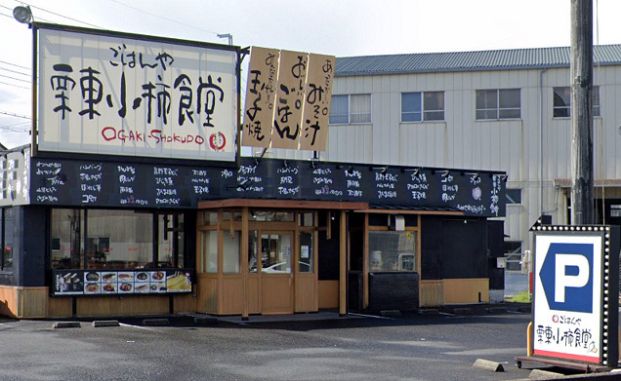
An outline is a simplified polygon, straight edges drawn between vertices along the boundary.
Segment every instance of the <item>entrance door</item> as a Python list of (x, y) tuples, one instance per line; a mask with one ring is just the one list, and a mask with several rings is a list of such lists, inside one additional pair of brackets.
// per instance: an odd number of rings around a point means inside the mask
[(318, 310), (318, 284), (316, 271), (315, 248), (314, 242), (316, 241), (314, 231), (300, 231), (298, 238), (299, 244), (298, 243), (299, 250), (297, 254), (295, 277), (295, 312), (313, 312)]
[(260, 252), (261, 258), (260, 263), (261, 281), (261, 314), (289, 314), (293, 313), (293, 273), (294, 245), (292, 232), (276, 232), (262, 231), (260, 237)]

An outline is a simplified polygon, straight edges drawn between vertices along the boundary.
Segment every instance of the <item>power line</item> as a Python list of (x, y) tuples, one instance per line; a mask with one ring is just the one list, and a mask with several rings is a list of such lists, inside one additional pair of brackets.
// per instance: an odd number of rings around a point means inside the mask
[(30, 87), (23, 86), (15, 84), (4, 82), (0, 81), (0, 84), (4, 85), (11, 86), (23, 89), (30, 90)]
[(28, 80), (22, 79), (7, 75), (1, 74), (0, 73), (0, 77), (7, 78), (13, 80), (19, 81), (22, 82), (29, 83), (32, 81)]
[(0, 60), (0, 64), (1, 63), (9, 65), (16, 67), (25, 69), (30, 70), (31, 68), (29, 67), (17, 64), (6, 61)]
[(21, 128), (17, 128), (12, 126), (0, 126), (0, 130), (2, 130), (19, 133), (25, 133), (29, 131), (29, 128), (25, 127)]
[(0, 66), (0, 70), (9, 72), (26, 76), (30, 76), (31, 75), (30, 73), (26, 73), (10, 69), (4, 68)]
[[(141, 8), (130, 5), (122, 2), (118, 0), (109, 0), (111, 1), (125, 7), (130, 8), (139, 12), (145, 14), (171, 22), (181, 25), (185, 27), (188, 27), (205, 32), (216, 35), (219, 33), (213, 31), (194, 26), (185, 22), (184, 22), (164, 16), (159, 15), (148, 11)], [(13, 0), (16, 1), (18, 0)]]
[(29, 120), (25, 120), (27, 121), (22, 121), (15, 123), (7, 125), (4, 125), (4, 127), (15, 127), (29, 125), (31, 124), (31, 121)]
[[(74, 18), (52, 11), (36, 6), (27, 3), (19, 0), (12, 0), (20, 4), (28, 6), (32, 8), (40, 10), (59, 17), (86, 25), (91, 26), (97, 28), (103, 28), (99, 26), (91, 23), (90, 23)], [(38, 17), (35, 19), (39, 19), (43, 20), (42, 19)]]
[(0, 110), (0, 114), (1, 114), (13, 117), (19, 118), (26, 119), (30, 120), (32, 118), (24, 115), (23, 115), (12, 113), (1, 111)]

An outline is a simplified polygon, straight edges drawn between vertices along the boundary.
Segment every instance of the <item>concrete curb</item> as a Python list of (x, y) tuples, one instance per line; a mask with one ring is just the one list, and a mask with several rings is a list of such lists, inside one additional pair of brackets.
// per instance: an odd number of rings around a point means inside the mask
[(218, 324), (218, 319), (211, 317), (195, 317), (192, 322), (196, 325), (205, 326), (209, 326)]
[(549, 371), (538, 369), (534, 369), (529, 373), (529, 378), (535, 380), (542, 380), (559, 379), (566, 378), (564, 374)]
[(492, 361), (483, 359), (477, 359), (473, 364), (472, 366), (476, 368), (482, 369), (489, 370), (493, 372), (504, 372), (504, 368), (503, 365), (497, 362)]
[(81, 323), (76, 321), (68, 321), (64, 322), (56, 322), (52, 325), (52, 329), (72, 328), (81, 328)]
[(166, 326), (170, 325), (170, 323), (169, 319), (165, 318), (152, 318), (150, 319), (144, 319), (141, 323), (145, 326)]
[(102, 320), (98, 321), (94, 321), (92, 322), (92, 326), (97, 328), (98, 327), (116, 327), (120, 326), (119, 322), (116, 320)]

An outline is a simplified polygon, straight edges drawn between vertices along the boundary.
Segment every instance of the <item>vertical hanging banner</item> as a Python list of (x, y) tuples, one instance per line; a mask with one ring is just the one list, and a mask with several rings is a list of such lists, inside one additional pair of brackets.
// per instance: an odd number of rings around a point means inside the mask
[(279, 51), (275, 49), (269, 49), (257, 47), (252, 47), (248, 72), (247, 87), (243, 117), (242, 140), (242, 146), (263, 147), (268, 147), (271, 141), (272, 127), (274, 111), (274, 105), (277, 82), (279, 55)]
[(272, 148), (281, 148), (298, 149), (299, 138), (301, 133), (302, 116), (304, 100), (304, 94), (308, 61), (308, 54), (306, 53), (287, 51), (282, 50), (280, 54), (280, 61), (278, 73), (278, 85), (276, 89), (276, 96), (275, 111), (272, 132)]
[(237, 99), (238, 49), (234, 47), (153, 37), (44, 24), (35, 24), (38, 72), (37, 91), (37, 142), (40, 151), (45, 151), (208, 160), (234, 161), (236, 152), (235, 146), (239, 109)]
[(330, 106), (336, 59), (334, 56), (310, 54), (306, 85), (305, 100), (302, 129), (300, 141), (300, 149), (305, 150), (325, 151), (327, 143)]

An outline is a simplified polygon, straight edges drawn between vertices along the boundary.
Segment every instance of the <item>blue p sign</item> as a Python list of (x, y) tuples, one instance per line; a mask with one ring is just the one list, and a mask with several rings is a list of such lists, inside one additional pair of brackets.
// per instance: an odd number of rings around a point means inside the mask
[(539, 275), (550, 309), (565, 311), (569, 311), (591, 313), (593, 309), (593, 272), (594, 248), (593, 244), (570, 243), (551, 243), (540, 271)]

